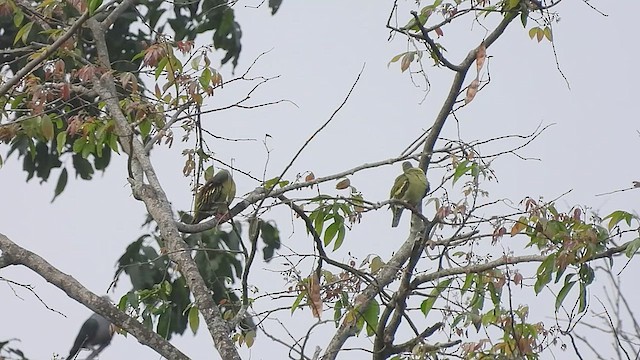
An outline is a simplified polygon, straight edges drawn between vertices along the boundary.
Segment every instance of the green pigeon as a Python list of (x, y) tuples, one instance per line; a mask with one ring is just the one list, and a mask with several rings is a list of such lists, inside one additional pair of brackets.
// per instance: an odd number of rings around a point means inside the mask
[(223, 169), (219, 171), (210, 179), (205, 183), (196, 195), (194, 214), (192, 224), (195, 224), (213, 215), (218, 216), (223, 216), (227, 214), (229, 210), (229, 206), (235, 197), (236, 187), (231, 175), (227, 170)]
[[(425, 173), (422, 169), (412, 166), (411, 162), (407, 161), (402, 163), (403, 173), (396, 178), (393, 186), (390, 192), (390, 198), (406, 202), (413, 206), (417, 206), (426, 194), (428, 188), (428, 184)], [(399, 205), (391, 204), (390, 207), (393, 214), (392, 227), (397, 227), (399, 223), (404, 207)]]

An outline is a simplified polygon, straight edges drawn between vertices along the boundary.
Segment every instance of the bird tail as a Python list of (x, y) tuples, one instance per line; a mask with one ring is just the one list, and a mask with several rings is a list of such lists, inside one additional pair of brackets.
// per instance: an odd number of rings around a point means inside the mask
[(399, 224), (400, 219), (402, 214), (403, 208), (399, 207), (392, 207), (392, 212), (393, 216), (392, 221), (392, 227), (397, 227)]

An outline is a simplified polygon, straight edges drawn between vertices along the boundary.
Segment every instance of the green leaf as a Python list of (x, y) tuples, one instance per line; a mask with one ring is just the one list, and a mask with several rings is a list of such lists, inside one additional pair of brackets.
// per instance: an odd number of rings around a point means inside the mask
[(164, 57), (158, 62), (157, 67), (154, 74), (155, 76), (155, 80), (159, 80), (158, 79), (162, 73), (162, 72), (167, 65), (169, 61), (167, 57)]
[(337, 222), (333, 222), (332, 224), (328, 226), (325, 232), (324, 237), (324, 245), (327, 246), (330, 244), (333, 239), (337, 234), (339, 229), (339, 225)]
[(102, 1), (104, 0), (89, 0), (89, 15), (92, 16), (95, 12), (102, 4)]
[(342, 304), (342, 300), (338, 300), (335, 304), (334, 309), (334, 320), (336, 327), (339, 325), (339, 321), (342, 315), (342, 310), (343, 306)]
[(66, 144), (67, 134), (67, 132), (65, 131), (61, 131), (56, 137), (57, 149), (58, 155), (62, 154), (62, 152)]
[(524, 27), (526, 28), (528, 17), (528, 12), (526, 11), (522, 11), (520, 15), (520, 19), (523, 26)]
[(204, 69), (200, 77), (199, 76), (199, 81), (202, 87), (206, 89), (207, 88), (209, 87), (211, 79), (212, 73), (209, 67), (208, 67)]
[(640, 237), (637, 238), (629, 242), (625, 250), (625, 254), (630, 260), (640, 248)]
[(14, 25), (16, 28), (20, 26), (21, 25), (24, 18), (24, 14), (21, 10), (17, 10), (14, 15), (13, 19)]
[(472, 167), (472, 163), (468, 160), (464, 160), (457, 165), (453, 176), (453, 184), (455, 184), (457, 180), (469, 171)]
[(28, 45), (27, 41), (28, 37), (33, 25), (33, 22), (29, 22), (26, 24), (18, 30), (14, 39), (13, 45), (17, 45), (16, 44), (20, 39), (26, 45)]
[(188, 316), (188, 320), (189, 326), (191, 330), (194, 335), (196, 334), (199, 326), (199, 312), (197, 306), (193, 305), (189, 310)]
[(119, 154), (118, 145), (118, 139), (116, 135), (112, 133), (108, 135), (108, 144), (111, 149), (116, 153)]
[(537, 277), (536, 282), (534, 285), (534, 290), (536, 294), (539, 294), (544, 287), (551, 281), (553, 272), (555, 265), (556, 254), (551, 254), (545, 259), (539, 267), (537, 271)]
[(581, 313), (585, 311), (587, 306), (587, 297), (586, 286), (582, 283), (580, 283), (579, 302), (579, 313)]
[(298, 308), (300, 303), (305, 296), (306, 296), (306, 292), (304, 291), (302, 291), (297, 297), (293, 304), (292, 303), (291, 312), (292, 314)]
[(577, 281), (569, 281), (564, 283), (564, 285), (558, 294), (556, 298), (555, 305), (555, 311), (557, 312), (562, 304), (567, 295), (570, 291)]
[(406, 53), (407, 55), (407, 52), (403, 52), (403, 53), (397, 55), (392, 58), (388, 64), (388, 68), (392, 63), (394, 63), (401, 59)]
[(343, 222), (340, 227), (338, 229), (338, 235), (336, 240), (334, 243), (333, 251), (336, 251), (342, 244), (344, 240), (346, 233), (346, 232), (344, 224)]
[(603, 219), (603, 220), (610, 219), (610, 220), (607, 227), (609, 231), (619, 223), (619, 222), (624, 220), (630, 227), (631, 223), (632, 218), (633, 220), (633, 215), (627, 212), (620, 210), (616, 211), (615, 211), (604, 218)]
[(86, 159), (90, 154), (94, 153), (95, 149), (95, 144), (93, 141), (89, 141), (89, 139), (87, 139), (87, 141), (81, 152), (82, 157)]
[(461, 295), (465, 295), (464, 294), (471, 286), (473, 282), (475, 275), (474, 273), (468, 273), (465, 278), (465, 281), (462, 288), (461, 289)]
[(148, 137), (151, 131), (152, 126), (151, 122), (147, 119), (146, 119), (140, 123), (139, 127), (142, 138), (145, 139)]
[(325, 218), (325, 214), (322, 208), (320, 208), (315, 210), (312, 214), (313, 216), (313, 213), (316, 213), (314, 221), (314, 227), (318, 235), (322, 234)]
[(368, 337), (375, 335), (375, 332), (378, 325), (379, 316), (380, 312), (380, 308), (378, 303), (376, 299), (372, 299), (369, 303), (365, 310), (363, 311), (362, 316), (367, 325), (366, 328)]
[(156, 329), (156, 332), (161, 336), (166, 338), (169, 335), (171, 318), (171, 312), (169, 311), (163, 311), (160, 315), (158, 321)]
[(77, 153), (72, 156), (72, 161), (74, 168), (76, 171), (76, 176), (80, 176), (84, 180), (91, 180), (94, 170), (90, 162)]
[(44, 114), (41, 119), (41, 130), (42, 134), (46, 140), (50, 140), (52, 139), (54, 135), (54, 131), (53, 124), (50, 117), (46, 114)]
[(446, 280), (439, 283), (431, 292), (427, 299), (422, 302), (420, 307), (422, 312), (426, 317), (432, 308), (435, 303), (437, 299), (442, 293), (452, 282), (453, 278), (451, 278)]
[(580, 279), (582, 284), (588, 285), (592, 283), (595, 277), (595, 274), (593, 268), (587, 264), (582, 264), (580, 267), (579, 273)]
[(551, 43), (553, 40), (552, 31), (550, 27), (548, 26), (547, 25), (544, 29), (544, 35)]
[(53, 200), (52, 198), (51, 202), (53, 202), (56, 198), (56, 197), (62, 193), (66, 186), (68, 178), (68, 173), (66, 168), (63, 168), (59, 177), (55, 188)]
[(86, 140), (84, 137), (80, 137), (76, 139), (73, 144), (72, 147), (74, 153), (81, 153), (86, 144)]
[(252, 347), (252, 346), (254, 343), (256, 335), (256, 332), (253, 330), (249, 330), (251, 331), (246, 332), (244, 336), (244, 340), (248, 348)]

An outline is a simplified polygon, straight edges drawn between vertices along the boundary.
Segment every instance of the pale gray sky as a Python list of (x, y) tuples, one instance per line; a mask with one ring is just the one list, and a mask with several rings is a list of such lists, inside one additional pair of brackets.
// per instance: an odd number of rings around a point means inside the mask
[[(563, 20), (553, 26), (559, 63), (571, 85), (570, 91), (556, 68), (550, 43), (532, 41), (517, 20), (500, 40), (488, 50), (491, 82), (470, 105), (458, 113), (461, 138), (467, 141), (532, 131), (540, 124), (556, 123), (521, 153), (542, 161), (522, 161), (507, 155), (493, 162), (500, 182), (486, 185), (493, 197), (508, 198), (517, 202), (526, 196), (552, 198), (572, 189), (559, 205), (589, 205), (603, 214), (619, 209), (635, 210), (639, 194), (635, 192), (599, 197), (593, 195), (629, 186), (638, 176), (634, 157), (640, 141), (633, 97), (640, 77), (635, 70), (635, 59), (640, 55), (636, 33), (636, 16), (640, 10), (640, 2), (590, 2), (609, 16), (602, 17), (580, 1), (565, 1), (557, 8)], [(357, 165), (395, 156), (432, 122), (447, 91), (452, 74), (424, 63), (433, 88), (422, 105), (423, 92), (412, 84), (407, 73), (401, 73), (397, 64), (386, 65), (393, 56), (407, 49), (405, 39), (398, 37), (390, 43), (385, 25), (391, 2), (349, 1), (300, 2), (285, 0), (278, 14), (272, 18), (266, 8), (242, 7), (250, 2), (239, 2), (235, 10), (243, 29), (243, 50), (237, 74), (242, 73), (258, 54), (270, 50), (256, 65), (253, 75), (281, 76), (263, 87), (254, 97), (255, 103), (285, 98), (299, 106), (287, 104), (247, 111), (236, 110), (203, 117), (203, 124), (215, 133), (227, 137), (263, 139), (268, 132), (271, 152), (266, 177), (276, 177), (305, 140), (325, 121), (341, 101), (364, 64), (364, 74), (347, 105), (294, 164), (288, 176), (311, 169), (317, 176), (332, 174)], [(24, 183), (26, 175), (13, 157), (0, 171), (4, 207), (0, 207), (0, 231), (22, 246), (36, 252), (98, 294), (104, 294), (115, 272), (114, 264), (127, 245), (141, 234), (139, 227), (146, 213), (143, 205), (132, 198), (126, 180), (126, 162), (115, 156), (105, 175), (88, 182), (71, 180), (57, 202), (50, 204), (57, 172), (48, 184)], [(0, 277), (32, 285), (46, 303), (67, 317), (47, 310), (29, 293), (14, 286), (20, 300), (5, 283), (0, 285), (0, 339), (20, 338), (18, 346), (34, 359), (50, 359), (53, 353), (66, 355), (80, 326), (91, 312), (25, 268), (11, 267), (1, 270)], [(330, 255), (339, 260), (347, 260), (350, 252), (361, 260), (371, 252), (386, 257), (406, 236), (408, 216), (397, 229), (390, 228), (390, 213), (384, 210), (369, 214), (349, 233), (342, 249)], [(152, 159), (175, 210), (190, 208), (189, 179), (182, 176), (182, 144), (177, 140), (172, 149), (155, 151)], [(218, 156), (260, 177), (267, 157), (262, 142), (219, 142), (211, 143)], [(384, 201), (399, 165), (356, 174), (351, 181), (369, 201)], [(446, 29), (442, 40), (455, 63), (483, 38), (483, 29), (469, 24)], [(311, 253), (311, 241), (300, 224), (281, 206), (265, 218), (277, 220), (284, 245)], [(101, 359), (155, 359), (159, 356), (130, 337), (117, 336), (103, 353)], [(197, 336), (177, 337), (173, 343), (193, 359), (219, 358), (204, 327)], [(247, 359), (286, 358), (286, 349), (259, 335), (254, 348), (241, 350)], [(299, 333), (313, 322), (309, 310), (291, 317), (288, 312), (281, 313), (282, 321)], [(261, 291), (285, 288), (278, 275), (256, 270), (254, 282), (262, 284)], [(241, 89), (224, 89), (208, 100), (212, 108), (242, 94)], [(237, 173), (238, 196), (250, 191), (258, 184)], [(323, 347), (327, 345), (333, 324), (312, 340)], [(450, 119), (443, 135), (456, 138), (456, 123)], [(117, 298), (129, 288), (123, 282), (110, 297)], [(365, 358), (366, 354), (349, 352), (342, 358)], [(225, 78), (232, 78), (229, 66), (220, 70)], [(541, 314), (552, 315), (551, 301)], [(409, 14), (405, 13), (400, 16), (402, 25)], [(257, 305), (266, 309), (271, 304), (263, 302)], [(322, 188), (332, 193), (332, 183)], [(277, 261), (268, 267), (282, 268)]]

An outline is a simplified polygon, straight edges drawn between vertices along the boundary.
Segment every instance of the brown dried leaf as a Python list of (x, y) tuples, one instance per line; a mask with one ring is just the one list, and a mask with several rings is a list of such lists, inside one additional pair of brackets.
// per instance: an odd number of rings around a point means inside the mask
[(310, 171), (306, 176), (304, 181), (307, 182), (315, 180), (315, 176), (313, 172)]
[(486, 47), (483, 41), (478, 48), (476, 53), (476, 57), (477, 71), (479, 72), (482, 68), (486, 59)]
[(350, 180), (347, 178), (345, 178), (337, 183), (335, 187), (339, 190), (347, 189), (350, 185)]
[(315, 271), (311, 276), (309, 280), (309, 287), (308, 292), (309, 304), (311, 308), (314, 317), (320, 319), (321, 317), (323, 304), (321, 299), (320, 290), (319, 280)]
[(512, 237), (516, 235), (522, 231), (526, 226), (524, 223), (520, 222), (516, 222), (512, 228), (510, 233)]
[(437, 37), (442, 37), (443, 35), (443, 31), (441, 27), (437, 27), (439, 28), (434, 29), (435, 33), (439, 36)]
[(471, 82), (472, 83), (468, 86), (465, 99), (465, 104), (469, 103), (473, 100), (477, 93), (480, 83), (478, 77)]

